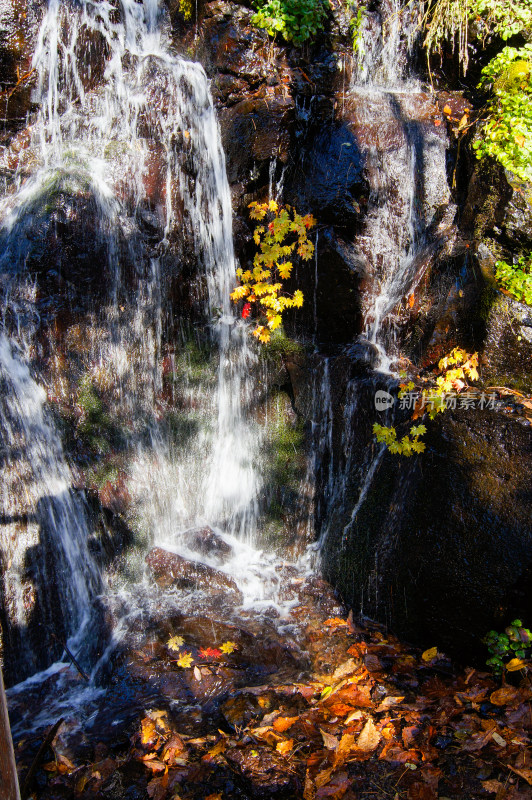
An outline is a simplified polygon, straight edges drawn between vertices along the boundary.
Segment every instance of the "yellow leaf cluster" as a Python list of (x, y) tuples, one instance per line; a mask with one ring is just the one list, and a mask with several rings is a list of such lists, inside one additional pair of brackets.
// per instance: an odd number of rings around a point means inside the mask
[(254, 257), (252, 269), (237, 269), (237, 276), (240, 282), (230, 295), (233, 302), (246, 301), (243, 315), (245, 319), (251, 314), (251, 306), (255, 308), (256, 325), (251, 332), (262, 344), (270, 341), (272, 332), (281, 326), (283, 312), (288, 308), (301, 308), (304, 300), (302, 291), (298, 289), (291, 295), (283, 290), (283, 282), (291, 277), (293, 268), (292, 258), (294, 253), (304, 260), (310, 259), (314, 252), (314, 244), (308, 239), (308, 232), (316, 223), (312, 215), (301, 216), (296, 210), (289, 206), (280, 206), (273, 200), (266, 203), (251, 202), (249, 206), (251, 219), (266, 223), (255, 226), (253, 237), (258, 250)]
[(234, 651), (238, 649), (238, 645), (234, 642), (228, 641), (223, 644), (222, 644), (220, 648), (221, 652), (228, 655), (233, 653)]

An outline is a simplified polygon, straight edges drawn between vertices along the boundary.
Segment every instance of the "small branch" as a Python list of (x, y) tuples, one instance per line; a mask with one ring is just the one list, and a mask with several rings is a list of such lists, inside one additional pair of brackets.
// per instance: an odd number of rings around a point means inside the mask
[(85, 681), (89, 682), (90, 680), (89, 676), (85, 672), (68, 647), (66, 643), (63, 639), (59, 637), (52, 633), (53, 638), (60, 642), (72, 663), (80, 675)]
[(60, 718), (48, 732), (37, 753), (26, 775), (21, 791), (21, 800), (27, 800), (31, 785), (32, 780), (42, 758), (46, 750), (51, 744), (64, 720), (63, 718)]

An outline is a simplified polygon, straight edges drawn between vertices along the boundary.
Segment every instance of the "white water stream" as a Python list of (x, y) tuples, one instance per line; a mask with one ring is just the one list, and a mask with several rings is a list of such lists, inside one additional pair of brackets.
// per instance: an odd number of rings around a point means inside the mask
[[(209, 523), (233, 548), (233, 556), (221, 568), (238, 582), (245, 607), (279, 606), (280, 588), (277, 559), (256, 547), (259, 496), (262, 480), (258, 464), (263, 431), (255, 418), (256, 358), (244, 323), (233, 315), (229, 294), (235, 284), (230, 195), (217, 120), (203, 67), (176, 57), (170, 49), (164, 5), (157, 0), (122, 0), (119, 12), (108, 2), (50, 0), (42, 22), (33, 64), (38, 76), (33, 98), (39, 109), (29, 128), (29, 144), (10, 191), (0, 203), (0, 258), (6, 333), (0, 347), (2, 375), (16, 401), (9, 401), (2, 425), (12, 431), (12, 445), (24, 449), (31, 497), (25, 497), (26, 515), (46, 496), (52, 549), (65, 564), (60, 606), (53, 612), (69, 620), (68, 634), (81, 631), (99, 583), (86, 542), (89, 535), (82, 498), (69, 492), (74, 480), (47, 412), (45, 390), (39, 386), (37, 333), (40, 328), (31, 265), (36, 240), (49, 234), (48, 211), (55, 197), (82, 198), (103, 257), (101, 286), (110, 286), (107, 297), (84, 334), (84, 363), (91, 365), (87, 380), (113, 386), (113, 412), (128, 425), (128, 486), (136, 521), (151, 543), (209, 563), (209, 558), (188, 550), (180, 536), (189, 527)], [(163, 336), (166, 282), (169, 255), (182, 227), (188, 233), (204, 271), (207, 290), (204, 311), (214, 345), (214, 375), (178, 386), (182, 396), (201, 420), (183, 447), (175, 443), (157, 417), (157, 405), (163, 382)], [(17, 599), (10, 609), (12, 626), (24, 630), (31, 610), (21, 597), (32, 593), (32, 582), (20, 567), (28, 541), (22, 536), (9, 547), (3, 542), (7, 564), (4, 591)], [(153, 225), (161, 232), (158, 243), (147, 246), (139, 226), (139, 212), (148, 205), (152, 208)], [(150, 194), (154, 175), (161, 179), (163, 190), (155, 201)], [(133, 599), (127, 614), (142, 614), (142, 607)], [(122, 621), (114, 630), (115, 643), (127, 627)], [(6, 516), (11, 508), (9, 498), (4, 505)]]

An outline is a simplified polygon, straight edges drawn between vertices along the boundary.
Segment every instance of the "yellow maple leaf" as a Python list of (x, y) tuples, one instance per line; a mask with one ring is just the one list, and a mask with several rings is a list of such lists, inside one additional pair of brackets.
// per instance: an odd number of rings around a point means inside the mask
[(282, 322), (282, 318), (280, 314), (274, 314), (268, 321), (268, 326), (272, 331), (277, 329), (281, 324)]
[(183, 644), (184, 644), (184, 640), (182, 636), (177, 635), (170, 638), (167, 643), (168, 648), (174, 651), (178, 651)]
[(301, 307), (303, 304), (303, 294), (301, 290), (296, 290), (294, 293), (292, 300), (295, 307)]
[(193, 658), (190, 653), (184, 652), (177, 661), (178, 666), (182, 668), (190, 668), (193, 662)]
[(265, 328), (264, 327), (258, 338), (260, 342), (264, 343), (268, 343), (270, 341), (271, 337), (269, 331)]
[(291, 272), (293, 266), (291, 262), (286, 262), (278, 266), (278, 270), (279, 276), (283, 279), (289, 279)]
[(228, 641), (221, 645), (220, 649), (222, 653), (226, 654), (230, 654), (234, 652), (234, 651), (238, 649), (238, 645), (234, 642)]
[(235, 302), (244, 297), (249, 293), (249, 287), (243, 285), (236, 287), (230, 295), (231, 299)]
[(278, 209), (278, 205), (276, 201), (272, 200), (270, 200), (268, 207), (269, 211), (274, 212), (276, 212)]

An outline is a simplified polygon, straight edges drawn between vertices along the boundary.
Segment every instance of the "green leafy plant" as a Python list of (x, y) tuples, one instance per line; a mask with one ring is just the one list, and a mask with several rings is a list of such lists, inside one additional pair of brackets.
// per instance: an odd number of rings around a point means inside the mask
[(409, 435), (405, 435), (398, 441), (395, 427), (389, 427), (374, 423), (373, 427), (373, 431), (379, 443), (384, 443), (392, 453), (410, 456), (416, 453), (422, 453), (425, 449), (425, 444), (419, 439), (427, 430), (423, 424), (411, 427)]
[[(446, 394), (452, 391), (458, 393), (467, 386), (467, 378), (474, 381), (478, 379), (478, 353), (469, 354), (461, 348), (456, 347), (438, 362), (438, 373), (423, 379), (426, 385), (417, 392), (418, 397), (413, 409), (412, 419), (414, 420), (427, 414), (432, 419), (447, 409)], [(412, 426), (409, 435), (404, 436), (398, 441), (395, 428), (385, 426), (375, 423), (372, 428), (378, 442), (385, 443), (391, 453), (409, 456), (425, 451), (425, 444), (418, 439), (427, 431), (425, 425)], [(399, 399), (405, 398), (407, 394), (415, 390), (417, 385), (412, 381), (400, 384)]]
[(529, 628), (524, 628), (521, 620), (515, 619), (501, 634), (491, 629), (483, 640), (491, 654), (485, 663), (492, 669), (495, 674), (499, 674), (506, 670), (510, 672), (528, 668), (528, 664), (524, 660), (532, 644), (532, 633)]
[(259, 27), (265, 29), (271, 37), (279, 34), (287, 41), (299, 45), (303, 44), (323, 29), (326, 16), (326, 5), (324, 0), (255, 0), (254, 4), (257, 10), (252, 19), (252, 23)]
[(532, 253), (525, 257), (521, 255), (516, 264), (509, 264), (502, 260), (496, 262), (495, 269), (495, 275), (499, 285), (509, 293), (513, 297), (519, 301), (532, 306)]
[(498, 160), (504, 167), (524, 181), (532, 181), (532, 44), (527, 44), (520, 48), (506, 47), (482, 70), (482, 79), (478, 87), (491, 90), (493, 94), (487, 105), (487, 117), (480, 126), (473, 145), (478, 158), (490, 156)]
[[(429, 0), (422, 22), (425, 33), (424, 44), (428, 57), (435, 52), (441, 52), (443, 42), (449, 42), (457, 52), (464, 74), (467, 70), (469, 54), (469, 38), (471, 33), (477, 38), (483, 39), (487, 36), (495, 34), (505, 41), (518, 33), (528, 34), (532, 29), (532, 3), (528, 0), (461, 0)], [(471, 21), (475, 21), (475, 28), (471, 28)]]
[(360, 53), (363, 48), (363, 25), (367, 10), (366, 5), (359, 5), (353, 15), (349, 23), (349, 28), (351, 36), (354, 53)]

